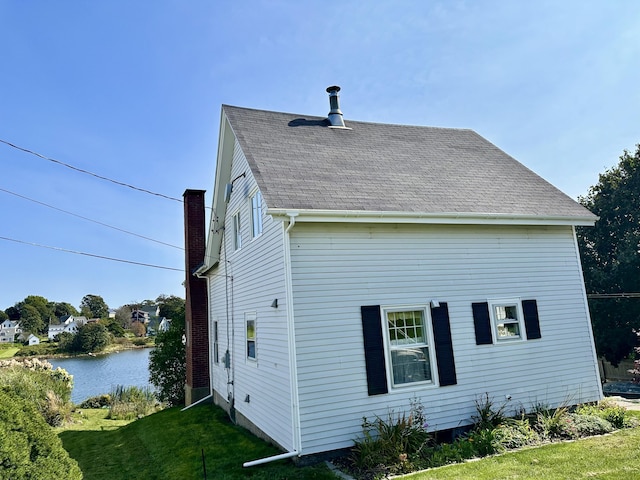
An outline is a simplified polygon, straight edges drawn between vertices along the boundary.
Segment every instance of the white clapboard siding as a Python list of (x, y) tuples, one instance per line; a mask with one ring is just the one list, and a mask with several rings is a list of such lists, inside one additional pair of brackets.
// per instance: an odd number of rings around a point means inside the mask
[[(385, 416), (391, 411), (407, 410), (412, 398), (418, 398), (425, 407), (430, 429), (447, 429), (470, 423), (477, 402), (487, 393), (499, 404), (509, 395), (508, 409), (530, 408), (538, 404), (553, 406), (599, 399), (600, 393), (578, 256), (571, 227), (387, 225), (304, 224), (300, 222), (291, 230), (291, 249), (302, 445), (303, 453), (307, 454), (351, 446), (354, 439), (360, 436), (362, 417)], [(431, 385), (393, 389), (387, 394), (368, 396), (360, 306), (365, 305), (399, 306), (406, 305), (427, 305), (432, 298), (448, 304), (457, 379), (457, 385), (441, 387)], [(471, 303), (510, 297), (537, 300), (542, 339), (495, 345), (476, 345)]]
[[(248, 419), (277, 443), (287, 450), (293, 448), (290, 378), (284, 268), (283, 225), (265, 216), (263, 222), (263, 233), (255, 239), (251, 239), (251, 213), (250, 196), (258, 187), (242, 152), (236, 142), (230, 179), (235, 179), (232, 196), (228, 206), (225, 221), (225, 233), (219, 265), (211, 272), (209, 281), (210, 305), (210, 322), (218, 321), (219, 339), (219, 364), (213, 364), (213, 388), (224, 398), (234, 395), (236, 410)], [(246, 358), (246, 345), (245, 313), (256, 313), (256, 347), (257, 357), (255, 361)], [(234, 252), (232, 217), (239, 210), (241, 216), (242, 248)], [(230, 343), (232, 369), (229, 373), (224, 367), (224, 355)], [(278, 309), (270, 307), (276, 297), (278, 302)], [(267, 208), (263, 201), (263, 215)], [(250, 402), (244, 402), (248, 394)]]

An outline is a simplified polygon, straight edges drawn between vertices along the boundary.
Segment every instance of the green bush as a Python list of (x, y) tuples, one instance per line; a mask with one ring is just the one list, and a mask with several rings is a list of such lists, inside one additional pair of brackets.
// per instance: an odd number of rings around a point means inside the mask
[(14, 357), (20, 357), (41, 356), (52, 355), (58, 352), (57, 346), (53, 343), (41, 343), (41, 344), (29, 346), (23, 346), (19, 351), (15, 353)]
[(535, 444), (540, 442), (540, 437), (537, 432), (533, 429), (528, 419), (523, 417), (519, 419), (510, 419), (496, 428), (494, 432), (495, 440), (502, 449), (514, 449)]
[(569, 414), (577, 433), (578, 437), (584, 437), (603, 434), (612, 432), (614, 429), (613, 425), (608, 421), (596, 415), (580, 414), (573, 413), (575, 414)]
[(65, 370), (58, 368), (54, 370), (49, 362), (32, 359), (27, 359), (23, 361), (9, 360), (0, 362), (0, 386), (4, 386), (17, 395), (36, 407), (46, 422), (53, 426), (59, 426), (70, 417), (73, 406), (70, 400), (73, 383), (73, 378)]
[(45, 422), (30, 402), (10, 391), (9, 387), (3, 386), (0, 390), (0, 467), (2, 478), (14, 480), (46, 480), (53, 479), (76, 480), (82, 479), (82, 473), (76, 461), (70, 458), (59, 439)]
[(91, 397), (83, 401), (79, 406), (80, 408), (91, 409), (95, 409), (108, 407), (111, 403), (111, 395), (107, 394)]
[(543, 439), (572, 439), (578, 437), (578, 433), (569, 414), (567, 407), (561, 407), (553, 409), (539, 408), (534, 421), (533, 427)]
[(475, 430), (479, 430), (492, 429), (502, 424), (507, 418), (506, 413), (505, 415), (506, 403), (496, 408), (494, 403), (486, 392), (483, 397), (475, 399), (476, 415), (472, 416), (472, 420)]
[(586, 404), (577, 408), (576, 413), (583, 415), (595, 415), (607, 421), (617, 429), (625, 427), (625, 424), (628, 419), (626, 408), (617, 405), (610, 400), (605, 399), (597, 404)]

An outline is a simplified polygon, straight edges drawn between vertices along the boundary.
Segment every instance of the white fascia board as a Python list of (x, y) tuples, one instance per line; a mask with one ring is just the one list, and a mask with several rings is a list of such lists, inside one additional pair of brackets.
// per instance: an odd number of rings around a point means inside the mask
[(488, 224), (509, 225), (554, 225), (593, 226), (598, 217), (594, 216), (549, 216), (506, 214), (491, 214), (461, 212), (437, 213), (374, 211), (332, 210), (289, 209), (277, 208), (270, 208), (266, 213), (277, 219), (287, 220), (291, 214), (297, 214), (296, 222), (326, 222), (349, 223), (402, 223), (425, 224), (445, 224), (484, 225)]

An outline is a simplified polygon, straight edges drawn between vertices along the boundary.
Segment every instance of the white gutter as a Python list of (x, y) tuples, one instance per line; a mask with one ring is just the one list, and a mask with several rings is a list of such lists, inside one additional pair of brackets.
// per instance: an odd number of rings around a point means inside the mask
[(312, 222), (352, 222), (363, 223), (375, 221), (377, 223), (410, 223), (433, 224), (494, 224), (517, 225), (559, 225), (592, 226), (599, 217), (592, 215), (561, 215), (557, 216), (549, 215), (517, 214), (458, 212), (429, 213), (421, 212), (371, 211), (341, 210), (327, 210), (297, 209), (294, 214), (290, 209), (270, 208), (266, 213), (275, 217), (290, 217), (296, 215), (299, 221)]

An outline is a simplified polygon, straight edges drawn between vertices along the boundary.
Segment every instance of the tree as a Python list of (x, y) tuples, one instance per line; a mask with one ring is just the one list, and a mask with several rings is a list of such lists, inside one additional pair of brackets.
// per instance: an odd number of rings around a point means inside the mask
[(98, 295), (89, 294), (84, 296), (81, 302), (80, 306), (81, 314), (89, 318), (104, 318), (108, 317), (109, 309), (106, 303), (102, 297)]
[(45, 327), (45, 324), (37, 308), (30, 304), (24, 304), (20, 309), (20, 325), (23, 331), (26, 332), (37, 333), (43, 331)]
[(159, 333), (156, 338), (156, 347), (150, 354), (149, 364), (150, 382), (156, 387), (159, 400), (172, 406), (183, 405), (185, 400), (186, 364), (186, 350), (182, 340), (185, 331), (184, 300), (178, 297), (161, 295), (156, 301), (160, 306), (160, 315), (172, 319), (171, 325), (168, 331)]
[(76, 350), (89, 353), (94, 352), (98, 352), (102, 350), (111, 343), (111, 337), (106, 327), (98, 323), (87, 323), (79, 328), (75, 338), (76, 346)]
[(130, 329), (136, 337), (143, 337), (146, 333), (146, 328), (144, 324), (144, 323), (137, 321), (136, 322), (132, 322)]
[(0, 322), (4, 321), (5, 320), (9, 319), (9, 317), (4, 311), (0, 310)]
[[(581, 203), (600, 218), (593, 227), (584, 227), (577, 230), (582, 257), (582, 264), (587, 292), (591, 294), (619, 294), (640, 292), (640, 195), (640, 143), (633, 154), (627, 151), (621, 156), (619, 164), (600, 175), (598, 184), (590, 188), (588, 195), (579, 199)], [(615, 366), (633, 351), (638, 339), (636, 332), (640, 332), (640, 298), (618, 298), (590, 299), (589, 303), (597, 351)]]
[(78, 310), (70, 304), (66, 302), (53, 302), (52, 306), (55, 317), (59, 318), (59, 317), (71, 315), (78, 316), (79, 314)]
[(131, 325), (131, 315), (132, 309), (130, 305), (123, 305), (116, 310), (115, 318), (119, 325), (125, 329), (128, 329)]

